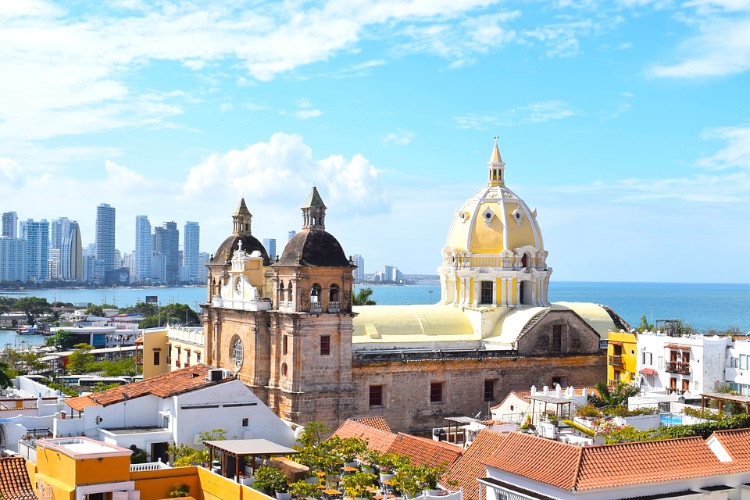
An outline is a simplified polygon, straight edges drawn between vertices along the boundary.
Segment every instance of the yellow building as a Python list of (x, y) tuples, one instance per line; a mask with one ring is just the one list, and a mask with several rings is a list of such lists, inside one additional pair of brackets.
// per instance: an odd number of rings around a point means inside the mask
[(126, 500), (156, 500), (168, 498), (177, 485), (188, 485), (190, 498), (206, 500), (271, 500), (268, 496), (201, 467), (164, 468), (160, 466), (152, 467), (131, 467), (130, 460), (131, 450), (84, 437), (73, 437), (42, 440), (37, 440), (36, 463), (26, 462), (29, 478), (36, 488), (39, 498), (46, 500), (93, 500), (97, 499)]
[(607, 378), (608, 385), (616, 385), (620, 383), (634, 384), (636, 380), (637, 366), (637, 333), (618, 332), (610, 331), (608, 335)]
[(186, 327), (169, 325), (165, 327), (145, 330), (143, 336), (143, 373), (144, 379), (205, 362), (203, 327)]

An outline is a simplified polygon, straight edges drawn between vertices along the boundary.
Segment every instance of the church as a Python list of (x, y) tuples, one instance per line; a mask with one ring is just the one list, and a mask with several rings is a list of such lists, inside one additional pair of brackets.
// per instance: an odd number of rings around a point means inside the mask
[(326, 231), (326, 207), (316, 187), (302, 206), (302, 229), (289, 241), (278, 260), (273, 261), (252, 233), (252, 216), (243, 198), (233, 216), (233, 232), (219, 247), (208, 265), (207, 303), (203, 304), (206, 363), (230, 370), (283, 419), (300, 423), (319, 420), (334, 428), (349, 417), (384, 417), (395, 431), (421, 432), (444, 425), (444, 417), (488, 413), (489, 406), (514, 390), (555, 385), (590, 386), (606, 379), (606, 358), (600, 346), (608, 331), (630, 328), (620, 317), (606, 306), (589, 303), (548, 302), (548, 287), (551, 273), (536, 212), (505, 185), (505, 169), (496, 140), (488, 166), (488, 182), (454, 213), (438, 270), (441, 286), (441, 300), (435, 305), (352, 306), (353, 265), (336, 238)]

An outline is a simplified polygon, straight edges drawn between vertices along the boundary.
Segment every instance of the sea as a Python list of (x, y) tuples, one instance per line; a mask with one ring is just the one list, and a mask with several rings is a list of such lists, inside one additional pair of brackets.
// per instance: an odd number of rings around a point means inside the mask
[[(641, 315), (645, 315), (650, 323), (663, 319), (680, 319), (699, 331), (720, 330), (736, 327), (747, 333), (750, 329), (750, 284), (660, 283), (583, 282), (551, 281), (549, 289), (549, 301), (592, 302), (609, 306), (635, 327), (639, 324)], [(206, 301), (206, 287), (186, 287), (166, 288), (155, 288), (44, 289), (20, 292), (0, 291), (0, 295), (16, 297), (35, 296), (46, 298), (49, 302), (58, 301), (69, 302), (77, 305), (96, 304), (112, 304), (122, 307), (131, 306), (149, 296), (156, 296), (159, 304), (184, 303), (199, 312), (201, 303)], [(365, 286), (373, 289), (372, 299), (383, 305), (428, 304), (437, 302), (440, 297), (440, 286), (438, 281), (409, 285), (356, 285), (355, 290)], [(0, 348), (42, 344), (45, 337), (30, 335), (19, 336), (14, 331), (0, 331)]]

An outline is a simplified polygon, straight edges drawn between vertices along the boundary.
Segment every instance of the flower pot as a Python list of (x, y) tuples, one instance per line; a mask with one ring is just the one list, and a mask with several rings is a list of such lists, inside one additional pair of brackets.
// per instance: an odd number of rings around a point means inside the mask
[(344, 462), (344, 466), (351, 467), (357, 467), (358, 465), (359, 464), (355, 461), (346, 461), (348, 462)]
[(277, 500), (291, 500), (292, 496), (292, 494), (288, 492), (284, 493), (276, 492), (275, 495)]
[(319, 482), (319, 478), (316, 476), (311, 476), (313, 477), (308, 477), (304, 480), (308, 483), (312, 484), (316, 484)]
[(381, 482), (392, 480), (395, 476), (395, 474), (389, 473), (380, 473), (379, 476)]
[(369, 473), (375, 473), (375, 469), (371, 467), (362, 467), (362, 472)]
[(427, 489), (426, 491), (427, 495), (434, 496), (440, 496), (441, 490), (439, 489)]

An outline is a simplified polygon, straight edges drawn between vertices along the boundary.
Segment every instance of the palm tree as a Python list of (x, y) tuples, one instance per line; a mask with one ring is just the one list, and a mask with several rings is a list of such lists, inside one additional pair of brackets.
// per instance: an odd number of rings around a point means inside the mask
[(9, 369), (9, 365), (4, 362), (0, 362), (0, 389), (8, 387), (12, 385), (12, 379), (8, 373)]
[(595, 385), (598, 395), (593, 394), (589, 395), (589, 402), (598, 408), (622, 406), (627, 404), (628, 398), (637, 395), (639, 391), (638, 387), (620, 382), (612, 391), (604, 382), (600, 382)]

